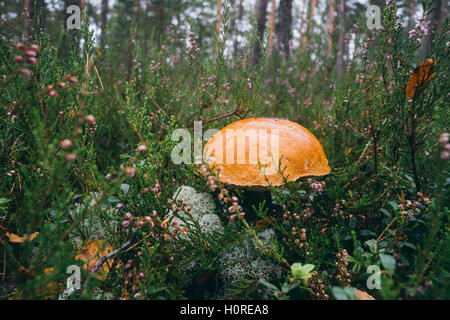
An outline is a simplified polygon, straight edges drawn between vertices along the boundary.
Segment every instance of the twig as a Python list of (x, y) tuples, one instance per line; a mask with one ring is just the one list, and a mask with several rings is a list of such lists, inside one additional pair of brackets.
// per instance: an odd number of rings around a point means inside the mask
[(222, 119), (235, 115), (240, 116), (240, 114), (244, 111), (237, 107), (233, 110), (233, 111), (229, 113), (223, 114), (220, 116), (207, 120), (203, 121), (203, 124), (216, 121)]
[(119, 248), (105, 255), (101, 256), (90, 272), (90, 274), (93, 274), (97, 272), (103, 264), (105, 262), (118, 254), (124, 250), (129, 246), (130, 246), (132, 242), (136, 232), (136, 229), (134, 229), (128, 241), (127, 241)]

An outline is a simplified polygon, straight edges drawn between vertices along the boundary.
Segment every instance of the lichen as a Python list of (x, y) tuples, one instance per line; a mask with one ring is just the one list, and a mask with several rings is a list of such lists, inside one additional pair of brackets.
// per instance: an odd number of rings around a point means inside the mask
[[(220, 296), (227, 297), (231, 288), (240, 282), (242, 278), (249, 278), (249, 275), (256, 278), (261, 278), (265, 280), (281, 277), (280, 267), (269, 258), (262, 256), (261, 250), (256, 242), (254, 238), (247, 238), (237, 243), (224, 251), (218, 259), (220, 268), (219, 273), (223, 287), (218, 290)], [(207, 193), (198, 193), (194, 188), (187, 186), (182, 186), (175, 191), (173, 200), (182, 200), (193, 209), (190, 212), (191, 217), (198, 225), (201, 231), (207, 234), (222, 234), (224, 230), (220, 217), (215, 213), (216, 207), (214, 200), (211, 194)], [(202, 262), (194, 259), (187, 262), (179, 271), (182, 275), (193, 274), (199, 270)], [(272, 229), (267, 229), (258, 233), (258, 237), (265, 247), (270, 248), (272, 240), (275, 236), (275, 231)], [(169, 215), (175, 215), (172, 221), (176, 221), (179, 226), (185, 227), (186, 224), (183, 219), (192, 227), (193, 223), (185, 212), (181, 211), (176, 214), (170, 210)], [(263, 297), (268, 298), (272, 293), (268, 288), (261, 288)], [(180, 233), (176, 236), (188, 240), (188, 235)]]
[[(244, 240), (225, 251), (220, 259), (220, 263), (226, 267), (219, 273), (224, 283), (223, 294), (226, 298), (229, 294), (229, 289), (233, 288), (236, 284), (240, 283), (242, 278), (249, 278), (249, 276), (259, 279), (269, 280), (281, 277), (280, 266), (273, 262), (268, 258), (262, 256), (256, 240), (252, 238), (249, 238)], [(275, 235), (274, 229), (267, 229), (256, 234), (265, 247), (270, 248), (272, 239)], [(267, 298), (273, 294), (268, 288), (262, 288), (262, 297)]]
[[(223, 227), (220, 218), (215, 214), (216, 206), (213, 197), (208, 193), (198, 193), (194, 188), (187, 186), (182, 186), (175, 191), (174, 196), (174, 200), (183, 200), (189, 206), (192, 208), (189, 212), (191, 218), (185, 212), (181, 211), (176, 214), (171, 210), (168, 215), (175, 215), (172, 221), (177, 223), (181, 228), (186, 226), (185, 220), (192, 228), (193, 222), (188, 222), (192, 220), (197, 222), (201, 231), (208, 234), (215, 233), (223, 233)], [(180, 237), (186, 237), (186, 236), (180, 233)]]

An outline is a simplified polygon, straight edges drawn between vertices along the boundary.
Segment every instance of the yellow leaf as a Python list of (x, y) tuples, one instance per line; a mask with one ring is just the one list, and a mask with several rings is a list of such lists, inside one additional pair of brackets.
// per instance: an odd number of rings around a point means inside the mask
[(7, 236), (10, 242), (15, 243), (21, 243), (33, 240), (39, 233), (39, 232), (32, 233), (32, 234), (21, 237), (17, 235), (12, 233), (6, 232), (6, 236)]
[[(89, 240), (83, 244), (85, 245), (77, 245), (79, 251), (77, 256), (75, 256), (75, 259), (85, 262), (85, 266), (88, 271), (92, 270), (98, 261), (101, 255), (105, 255), (113, 251), (113, 248), (102, 240)], [(114, 260), (112, 258), (105, 262), (102, 266), (98, 271), (97, 278), (101, 280), (105, 279), (109, 271), (108, 262), (110, 263)]]
[(437, 65), (432, 59), (428, 59), (413, 71), (409, 79), (406, 89), (406, 95), (409, 100), (413, 99), (416, 93), (416, 89), (423, 87), (430, 81), (435, 77), (435, 73), (430, 74), (431, 67)]

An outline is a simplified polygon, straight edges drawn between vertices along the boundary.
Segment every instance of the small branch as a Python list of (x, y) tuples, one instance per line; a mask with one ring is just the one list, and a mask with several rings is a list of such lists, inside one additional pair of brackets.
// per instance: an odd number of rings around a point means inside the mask
[(213, 122), (219, 120), (235, 115), (239, 116), (242, 112), (244, 110), (242, 110), (238, 107), (236, 107), (232, 112), (224, 114), (215, 118), (214, 118), (207, 120), (203, 121), (203, 124), (210, 123), (208, 122)]
[(131, 235), (128, 241), (127, 241), (119, 248), (108, 254), (101, 256), (90, 272), (90, 274), (92, 274), (96, 273), (105, 262), (120, 253), (124, 250), (129, 246), (130, 246), (132, 242), (136, 232), (136, 228), (135, 230), (133, 230)]

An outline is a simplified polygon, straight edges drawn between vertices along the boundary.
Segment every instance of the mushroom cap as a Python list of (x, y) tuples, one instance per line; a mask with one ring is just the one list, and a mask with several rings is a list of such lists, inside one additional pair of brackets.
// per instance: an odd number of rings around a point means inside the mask
[[(294, 181), (301, 177), (308, 176), (320, 176), (328, 174), (330, 170), (326, 156), (320, 143), (312, 133), (297, 123), (285, 119), (267, 118), (249, 118), (231, 123), (215, 134), (211, 138), (205, 145), (203, 150), (205, 161), (212, 167), (219, 169), (219, 181), (234, 186), (244, 187), (252, 189), (267, 189), (269, 185), (278, 186), (285, 184), (284, 176), (289, 181)], [(280, 173), (284, 169), (283, 175)]]

